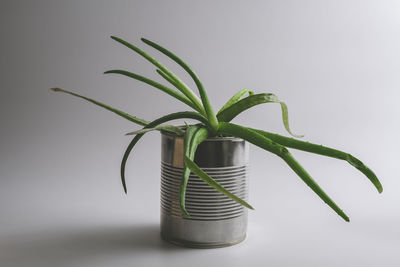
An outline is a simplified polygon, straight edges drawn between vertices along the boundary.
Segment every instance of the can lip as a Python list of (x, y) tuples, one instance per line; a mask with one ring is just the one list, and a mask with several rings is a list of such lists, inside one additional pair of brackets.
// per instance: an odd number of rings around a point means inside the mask
[[(206, 141), (246, 141), (243, 139), (238, 137), (228, 136), (219, 137), (221, 136), (216, 136), (214, 137), (210, 137), (205, 140)], [(170, 137), (175, 138), (179, 138), (183, 139), (183, 136), (179, 136), (173, 133), (166, 132), (162, 131), (160, 131), (161, 135), (169, 136)]]

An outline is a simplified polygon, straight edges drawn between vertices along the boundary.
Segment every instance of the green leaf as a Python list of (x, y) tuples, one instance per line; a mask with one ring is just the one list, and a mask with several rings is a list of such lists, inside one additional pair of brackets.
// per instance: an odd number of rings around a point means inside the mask
[(122, 75), (141, 81), (154, 87), (166, 93), (184, 103), (196, 110), (201, 112), (200, 108), (199, 111), (198, 108), (184, 95), (175, 91), (172, 89), (157, 82), (147, 78), (134, 73), (123, 70), (110, 70), (103, 73), (106, 74), (118, 74)]
[(127, 133), (126, 135), (130, 135), (143, 134), (152, 131), (162, 131), (172, 133), (177, 135), (180, 136), (184, 135), (185, 131), (178, 127), (173, 125), (160, 125), (153, 128), (140, 129), (140, 130), (135, 131)]
[(112, 39), (118, 42), (131, 49), (143, 57), (151, 63), (161, 70), (170, 77), (179, 85), (178, 90), (179, 90), (186, 96), (190, 99), (197, 108), (198, 110), (202, 110), (204, 109), (200, 101), (200, 100), (186, 84), (182, 81), (171, 71), (159, 62), (145, 52), (140, 49), (132, 44), (126, 41), (114, 36), (111, 36)]
[[(190, 159), (194, 160), (196, 150), (199, 144), (205, 140), (208, 136), (208, 130), (205, 128), (198, 125), (193, 125), (188, 128), (185, 135), (184, 142), (184, 155)], [(190, 216), (185, 207), (185, 199), (187, 184), (189, 179), (190, 173), (190, 169), (185, 164), (183, 171), (181, 184), (180, 189), (180, 206), (182, 211), (185, 216), (190, 217)]]
[(287, 149), (283, 146), (275, 142), (261, 134), (248, 128), (241, 126), (229, 123), (224, 122), (220, 122), (219, 129), (219, 133), (238, 137), (243, 139), (263, 149), (275, 154), (284, 160), (289, 166), (311, 189), (329, 206), (340, 216), (346, 221), (349, 221), (349, 218), (337, 205), (320, 187), (312, 178), (300, 164), (296, 161)]
[(297, 135), (291, 132), (289, 125), (288, 116), (288, 110), (287, 106), (284, 102), (280, 101), (277, 102), (281, 105), (282, 117), (282, 118), (284, 125), (284, 126), (287, 132), (294, 137), (300, 138), (304, 136), (305, 135)]
[[(172, 78), (162, 71), (158, 69), (157, 68), (156, 72), (167, 81), (174, 86), (174, 87), (179, 89), (180, 85)], [(199, 112), (201, 114), (205, 116), (206, 116), (205, 110), (203, 108), (201, 109), (197, 108), (194, 104), (192, 104), (193, 108)]]
[(229, 99), (226, 103), (219, 111), (217, 115), (218, 118), (218, 116), (222, 111), (241, 100), (243, 96), (245, 96), (247, 94), (250, 96), (254, 94), (254, 92), (247, 89), (242, 89)]
[(121, 180), (123, 187), (125, 193), (127, 194), (127, 188), (125, 176), (125, 172), (126, 162), (133, 148), (141, 138), (144, 134), (139, 134), (135, 136), (129, 144), (124, 153), (121, 164), (120, 171), (121, 176)]
[(198, 167), (191, 159), (186, 156), (185, 157), (185, 165), (195, 174), (202, 180), (209, 185), (214, 188), (218, 191), (235, 201), (248, 208), (253, 210), (254, 208), (249, 204), (245, 201), (230, 192), (223, 187), (211, 177)]
[(163, 78), (175, 87), (178, 88), (179, 86), (176, 82), (175, 80), (174, 80), (166, 74), (165, 73), (158, 69), (156, 69), (156, 72)]
[[(186, 188), (190, 174), (190, 170), (185, 164), (184, 167), (182, 174), (182, 178), (180, 188), (180, 205), (182, 213), (187, 217), (191, 217), (190, 216), (185, 207), (185, 200)], [(185, 133), (184, 140), (184, 152), (183, 150), (184, 155), (190, 157), (190, 150), (192, 142), (193, 137), (198, 130), (199, 130), (200, 126), (196, 125), (192, 125), (187, 128), (187, 129)]]
[(216, 115), (215, 115), (203, 85), (195, 72), (181, 59), (173, 53), (165, 48), (151, 41), (144, 38), (141, 38), (142, 41), (152, 47), (159, 51), (170, 58), (182, 67), (191, 76), (195, 83), (199, 91), (201, 97), (202, 103), (204, 107), (209, 121), (211, 126), (212, 126), (212, 130), (216, 131), (218, 125), (218, 121)]
[(308, 152), (338, 159), (345, 160), (364, 174), (372, 183), (380, 194), (383, 190), (382, 185), (376, 175), (366, 166), (361, 161), (350, 154), (345, 152), (324, 146), (302, 141), (295, 139), (268, 132), (262, 130), (252, 129), (253, 130), (277, 143), (278, 143), (284, 146)]
[[(153, 128), (161, 124), (172, 120), (179, 119), (189, 118), (190, 119), (194, 119), (204, 123), (205, 122), (207, 122), (205, 118), (199, 114), (198, 113), (186, 111), (187, 112), (178, 112), (170, 114), (167, 115), (157, 119), (147, 124), (144, 128), (144, 129)], [(144, 134), (143, 133), (141, 134), (137, 134), (132, 140), (128, 146), (123, 156), (123, 158), (121, 164), (121, 179), (122, 183), (125, 193), (127, 193), (127, 190), (125, 178), (125, 172), (126, 162), (131, 152), (134, 147)]]
[(80, 98), (90, 102), (96, 105), (106, 109), (130, 121), (143, 126), (147, 125), (149, 122), (145, 120), (136, 117), (124, 112), (114, 108), (102, 103), (97, 101), (78, 94), (59, 88), (51, 88), (51, 90), (57, 92), (61, 92), (69, 94)]
[(283, 123), (285, 128), (292, 136), (297, 137), (304, 137), (301, 135), (296, 135), (292, 133), (289, 126), (288, 117), (288, 110), (286, 104), (278, 99), (276, 95), (263, 93), (261, 94), (257, 94), (249, 96), (228, 107), (219, 113), (217, 117), (219, 121), (228, 122), (244, 111), (256, 105), (267, 103), (279, 103), (281, 106)]

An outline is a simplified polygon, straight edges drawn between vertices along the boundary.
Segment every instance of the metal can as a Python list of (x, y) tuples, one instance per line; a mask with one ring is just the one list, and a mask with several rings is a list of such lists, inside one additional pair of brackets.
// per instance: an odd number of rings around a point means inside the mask
[[(247, 208), (243, 206), (221, 193), (204, 182), (194, 174), (190, 174), (186, 195), (186, 208), (191, 217), (185, 217), (180, 210), (179, 199), (180, 186), (184, 164), (183, 155), (184, 142), (183, 137), (171, 134), (162, 133), (161, 180), (161, 235), (164, 240), (182, 246), (202, 248), (209, 248), (230, 246), (245, 240), (247, 227)], [(200, 144), (196, 152), (194, 162), (204, 171), (225, 188), (244, 200), (248, 199), (248, 180), (249, 146), (247, 142), (242, 139), (233, 137), (216, 137), (207, 139)]]

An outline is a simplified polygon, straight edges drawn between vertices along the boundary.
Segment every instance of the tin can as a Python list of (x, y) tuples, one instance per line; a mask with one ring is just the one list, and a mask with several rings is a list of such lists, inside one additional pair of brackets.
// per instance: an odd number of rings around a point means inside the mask
[[(164, 240), (182, 246), (201, 248), (210, 248), (230, 246), (245, 240), (247, 227), (247, 208), (224, 195), (204, 182), (194, 174), (190, 174), (186, 194), (186, 208), (191, 217), (185, 217), (180, 210), (179, 199), (180, 186), (184, 164), (184, 156), (183, 152), (184, 142), (183, 138), (172, 134), (162, 133), (161, 180), (161, 235)], [(233, 137), (217, 137), (207, 139), (200, 144), (196, 152), (194, 162), (204, 171), (225, 188), (244, 200), (248, 199), (248, 176), (249, 146), (247, 142), (242, 139)]]

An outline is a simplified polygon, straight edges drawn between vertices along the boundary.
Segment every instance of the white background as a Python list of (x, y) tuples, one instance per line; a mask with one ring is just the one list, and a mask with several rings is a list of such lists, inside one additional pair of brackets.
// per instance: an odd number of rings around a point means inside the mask
[[(45, 1), (2, 1), (0, 12), (0, 124), (0, 266), (230, 266), (400, 266), (400, 192), (398, 151), (400, 144), (398, 137), (400, 108), (400, 1)], [(373, 169), (382, 181), (384, 192), (380, 195), (362, 174), (345, 162), (294, 151), (295, 156), (326, 191), (350, 217), (351, 223), (346, 223), (327, 206), (278, 158), (255, 147), (251, 147), (251, 164), (250, 203), (257, 209), (249, 213), (248, 239), (233, 247), (209, 250), (184, 249), (162, 242), (159, 237), (159, 203), (160, 137), (158, 133), (148, 134), (137, 146), (128, 163), (127, 171), (129, 194), (124, 196), (119, 180), (119, 166), (122, 154), (130, 139), (123, 134), (139, 127), (95, 106), (72, 97), (52, 92), (47, 88), (58, 86), (89, 96), (148, 120), (176, 111), (188, 109), (168, 96), (148, 86), (121, 76), (102, 75), (103, 71), (114, 68), (127, 69), (161, 81), (150, 64), (108, 37), (115, 35), (139, 45), (184, 77), (188, 84), (193, 85), (186, 75), (166, 58), (140, 42), (140, 36), (156, 41), (179, 55), (193, 67), (201, 78), (216, 109), (238, 90), (246, 88), (259, 92), (273, 92), (288, 104), (292, 131), (305, 135), (305, 140), (334, 147), (352, 153)], [(255, 107), (239, 116), (236, 123), (285, 134), (278, 104), (268, 104)]]

